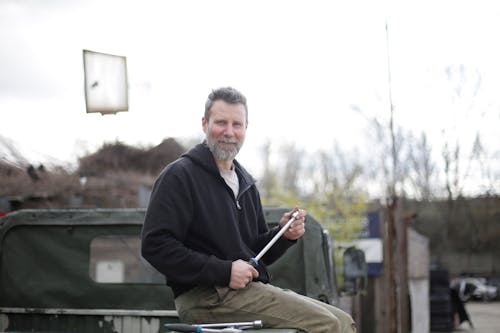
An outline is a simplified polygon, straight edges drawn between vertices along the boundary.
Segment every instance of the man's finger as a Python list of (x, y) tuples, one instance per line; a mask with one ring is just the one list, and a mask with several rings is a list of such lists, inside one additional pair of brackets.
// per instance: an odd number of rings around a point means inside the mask
[(252, 276), (253, 278), (257, 278), (259, 276), (259, 272), (253, 267), (252, 268)]

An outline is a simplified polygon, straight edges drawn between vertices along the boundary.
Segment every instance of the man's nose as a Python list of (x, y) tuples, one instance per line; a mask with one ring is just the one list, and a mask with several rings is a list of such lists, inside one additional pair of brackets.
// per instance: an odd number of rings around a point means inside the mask
[(229, 124), (225, 127), (223, 135), (226, 136), (230, 137), (234, 136), (235, 130), (234, 132), (234, 127), (230, 124)]

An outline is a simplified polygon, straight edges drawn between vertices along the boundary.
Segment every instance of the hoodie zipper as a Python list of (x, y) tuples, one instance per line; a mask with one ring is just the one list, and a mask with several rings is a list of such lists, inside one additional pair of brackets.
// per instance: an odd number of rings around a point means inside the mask
[(242, 208), (240, 204), (239, 200), (244, 193), (248, 190), (249, 190), (253, 183), (249, 184), (247, 184), (247, 186), (242, 190), (240, 190), (240, 191), (235, 199), (236, 206), (238, 210), (241, 210)]

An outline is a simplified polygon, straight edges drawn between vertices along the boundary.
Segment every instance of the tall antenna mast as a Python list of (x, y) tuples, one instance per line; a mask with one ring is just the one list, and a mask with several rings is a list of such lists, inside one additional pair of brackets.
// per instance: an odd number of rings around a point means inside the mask
[(388, 25), (387, 20), (385, 25), (386, 31), (386, 42), (387, 54), (388, 84), (389, 92), (390, 114), (390, 129), (391, 141), (392, 163), (392, 178), (390, 186), (391, 196), (396, 196), (396, 177), (397, 163), (396, 144), (394, 126), (394, 107), (392, 99), (392, 83), (390, 61), (389, 42), (388, 29)]

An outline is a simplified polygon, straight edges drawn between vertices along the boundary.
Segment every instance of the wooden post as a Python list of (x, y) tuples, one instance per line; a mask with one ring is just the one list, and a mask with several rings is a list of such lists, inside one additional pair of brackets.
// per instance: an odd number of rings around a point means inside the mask
[(403, 218), (402, 209), (402, 203), (398, 202), (394, 210), (395, 216), (394, 220), (396, 233), (396, 268), (396, 279), (397, 286), (396, 290), (397, 318), (397, 333), (408, 333), (408, 328), (409, 324), (408, 317), (408, 271), (407, 269), (408, 265), (407, 252), (408, 254), (407, 243), (407, 221)]
[(385, 295), (385, 325), (387, 333), (395, 333), (395, 327), (396, 318), (395, 314), (394, 289), (394, 245), (394, 210), (396, 203), (396, 198), (393, 196), (392, 201), (388, 203), (386, 210), (386, 217), (384, 220), (383, 251)]

